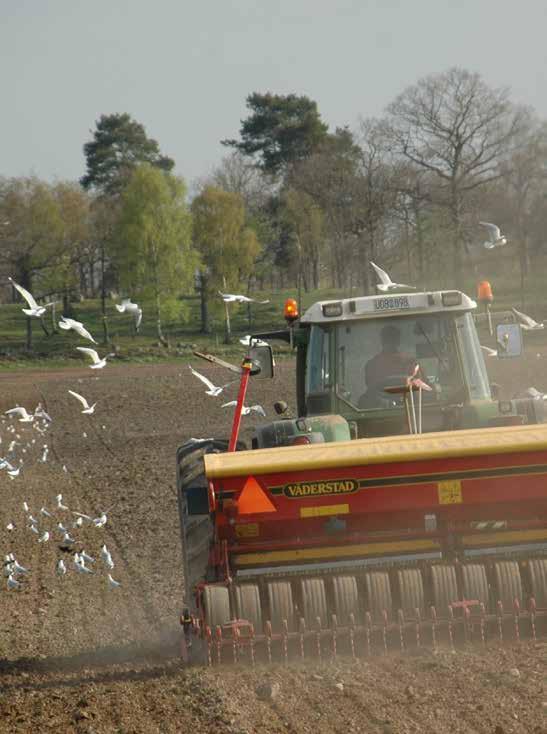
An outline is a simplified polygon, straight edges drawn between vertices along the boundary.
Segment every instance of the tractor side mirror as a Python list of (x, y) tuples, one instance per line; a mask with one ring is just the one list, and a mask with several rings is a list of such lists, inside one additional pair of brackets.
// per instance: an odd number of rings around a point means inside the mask
[(496, 330), (497, 352), (499, 358), (509, 358), (521, 356), (523, 349), (522, 333), (520, 324), (514, 323), (503, 323), (497, 325)]
[(274, 365), (273, 354), (271, 346), (267, 344), (262, 344), (260, 345), (252, 346), (249, 350), (248, 355), (254, 365), (251, 371), (251, 375), (264, 379), (269, 378), (273, 378), (274, 374)]

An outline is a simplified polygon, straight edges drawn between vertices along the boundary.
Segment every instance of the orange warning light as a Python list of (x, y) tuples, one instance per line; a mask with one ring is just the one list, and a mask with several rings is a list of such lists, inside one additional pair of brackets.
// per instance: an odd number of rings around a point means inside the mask
[(240, 494), (237, 500), (238, 511), (239, 515), (261, 513), (276, 512), (276, 508), (271, 501), (266, 493), (258, 482), (253, 476), (249, 476), (246, 481)]
[(298, 309), (298, 305), (295, 299), (290, 298), (285, 301), (284, 308), (284, 319), (290, 323), (296, 320), (299, 316)]
[(485, 280), (478, 283), (477, 290), (477, 294), (479, 302), (484, 303), (493, 303), (493, 294), (491, 286), (489, 282)]

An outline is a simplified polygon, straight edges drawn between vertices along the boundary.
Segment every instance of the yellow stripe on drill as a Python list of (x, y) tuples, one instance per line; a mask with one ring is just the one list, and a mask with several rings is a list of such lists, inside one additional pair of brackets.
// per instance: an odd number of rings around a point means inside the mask
[(310, 506), (300, 508), (300, 518), (306, 518), (337, 515), (350, 514), (349, 504), (345, 503), (345, 504)]
[(269, 565), (283, 563), (354, 557), (364, 557), (374, 555), (384, 555), (402, 553), (407, 553), (439, 550), (440, 546), (437, 541), (426, 539), (411, 540), (386, 543), (375, 543), (333, 547), (310, 548), (302, 549), (243, 554), (235, 556), (235, 563), (239, 566)]
[(462, 538), (464, 546), (477, 547), (506, 545), (511, 543), (528, 542), (547, 540), (547, 530), (527, 530), (523, 531), (508, 531), (493, 533), (482, 533), (474, 535), (464, 536)]

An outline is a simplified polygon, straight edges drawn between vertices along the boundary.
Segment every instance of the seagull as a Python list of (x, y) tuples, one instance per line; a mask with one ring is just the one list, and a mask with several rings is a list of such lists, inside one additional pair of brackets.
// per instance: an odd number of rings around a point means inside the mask
[(69, 394), (70, 394), (80, 401), (84, 409), (80, 412), (83, 414), (93, 414), (97, 402), (90, 406), (85, 398), (81, 395), (71, 390), (68, 390)]
[(483, 351), (485, 356), (490, 357), (497, 357), (498, 355), (498, 351), (487, 346), (481, 345), (480, 346)]
[(13, 468), (7, 472), (10, 477), (13, 478), (18, 476), (20, 472), (21, 468), (21, 466), (20, 466), (16, 468)]
[(62, 494), (58, 494), (57, 496), (56, 494), (56, 499), (57, 509), (62, 510), (68, 510), (68, 506), (63, 505), (62, 500)]
[(380, 281), (376, 286), (377, 289), (382, 292), (389, 292), (404, 289), (408, 289), (415, 290), (415, 287), (404, 284), (394, 283), (391, 279), (387, 272), (375, 264), (374, 262), (370, 261), (370, 263), (375, 271)]
[(71, 546), (75, 543), (75, 539), (71, 537), (69, 533), (65, 532), (61, 541), (62, 546), (66, 546), (70, 547)]
[(12, 590), (17, 589), (21, 587), (21, 583), (18, 581), (10, 574), (7, 581), (7, 586), (8, 590)]
[(266, 304), (270, 302), (269, 299), (267, 300), (258, 301), (255, 299), (248, 297), (244, 295), (236, 294), (227, 294), (217, 291), (222, 298), (225, 303), (237, 302), (240, 303), (251, 303)]
[(122, 299), (122, 304), (116, 304), (116, 309), (121, 313), (125, 312), (135, 314), (136, 319), (135, 324), (136, 329), (138, 332), (142, 319), (142, 309), (136, 303), (132, 303), (128, 297), (127, 299)]
[(105, 367), (107, 363), (107, 358), (115, 356), (113, 353), (107, 355), (101, 359), (98, 354), (97, 351), (91, 348), (83, 347), (76, 347), (76, 349), (89, 356), (92, 360), (92, 364), (88, 366), (92, 369), (101, 369)]
[(71, 329), (81, 336), (89, 340), (95, 344), (97, 343), (89, 331), (86, 329), (82, 323), (76, 320), (63, 316), (61, 321), (59, 321), (59, 327), (66, 331), (71, 330)]
[(11, 531), (15, 530), (16, 527), (14, 523), (13, 522), (9, 522), (6, 526), (6, 530)]
[(103, 511), (100, 516), (96, 518), (93, 519), (93, 525), (98, 528), (103, 527), (107, 522), (107, 516)]
[[(249, 415), (252, 411), (260, 415), (265, 417), (266, 413), (261, 405), (256, 404), (249, 406), (243, 406), (242, 411), (242, 415)], [(238, 404), (236, 400), (232, 400), (222, 405), (222, 407), (234, 407)]]
[(43, 452), (40, 461), (42, 462), (40, 463), (45, 463), (47, 460), (48, 452), (49, 450), (47, 445), (44, 445), (43, 448)]
[(93, 574), (93, 571), (85, 566), (85, 562), (78, 553), (74, 553), (74, 566), (77, 572), (87, 574)]
[(113, 579), (111, 575), (109, 573), (108, 575), (108, 579), (110, 588), (115, 589), (113, 588), (117, 588), (121, 586), (121, 583)]
[(45, 507), (41, 507), (40, 512), (43, 516), (51, 518), (52, 516), (52, 515)]
[(188, 365), (191, 372), (196, 377), (204, 383), (208, 389), (204, 392), (208, 395), (216, 397), (221, 394), (224, 389), (233, 383), (233, 381), (221, 386), (216, 386), (205, 376), (194, 369), (193, 369), (191, 365)]
[(250, 335), (246, 335), (239, 340), (242, 345), (247, 346), (269, 346), (268, 342)]
[(56, 571), (57, 575), (62, 576), (66, 574), (67, 570), (64, 562), (62, 558), (57, 562), (56, 567)]
[(95, 563), (95, 558), (92, 557), (88, 554), (82, 549), (81, 554), (80, 552), (80, 557), (84, 562), (89, 563)]
[(50, 535), (48, 531), (44, 531), (44, 532), (40, 538), (38, 540), (39, 543), (44, 543), (48, 542)]
[(18, 284), (9, 276), (8, 279), (16, 290), (21, 294), (28, 304), (29, 308), (25, 309), (26, 308), (21, 309), (27, 316), (42, 317), (48, 306), (53, 305), (54, 302), (47, 303), (43, 306), (39, 306), (30, 292)]
[(6, 415), (14, 416), (19, 416), (19, 422), (24, 422), (29, 423), (34, 420), (34, 416), (29, 414), (24, 407), (17, 406), (17, 407), (4, 411)]
[(496, 225), (491, 223), (485, 222), (479, 222), (480, 225), (488, 229), (488, 239), (483, 244), (486, 249), (493, 249), (496, 247), (503, 246), (508, 243), (506, 237), (501, 234), (500, 228)]
[[(37, 418), (43, 418), (45, 424), (45, 421), (52, 422), (52, 418), (50, 416), (43, 408), (42, 404), (40, 402), (36, 407), (34, 413), (34, 417)], [(33, 427), (37, 427), (36, 425)]]
[(14, 559), (11, 564), (12, 572), (15, 574), (23, 575), (29, 573), (29, 570), (21, 565), (20, 565), (18, 561)]
[(539, 323), (529, 316), (519, 311), (513, 307), (512, 311), (517, 318), (521, 325), (521, 328), (526, 331), (544, 329), (544, 323)]
[(27, 502), (25, 500), (22, 504), (24, 512), (27, 513), (29, 512), (29, 507)]
[(74, 529), (79, 528), (81, 528), (83, 524), (83, 520), (82, 517), (78, 517), (76, 521), (73, 523), (73, 527)]
[(105, 544), (104, 543), (101, 547), (100, 551), (101, 557), (104, 562), (107, 558), (110, 557), (110, 553)]
[(78, 520), (81, 520), (83, 523), (83, 519), (87, 520), (91, 522), (92, 521), (92, 517), (86, 514), (75, 511), (71, 511), (73, 515), (77, 516)]

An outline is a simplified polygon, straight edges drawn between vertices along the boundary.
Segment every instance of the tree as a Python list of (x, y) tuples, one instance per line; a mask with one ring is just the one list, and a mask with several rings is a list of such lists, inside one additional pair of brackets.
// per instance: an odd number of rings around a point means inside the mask
[(241, 140), (223, 140), (222, 144), (233, 148), (250, 157), (258, 156), (261, 169), (270, 174), (276, 175), (284, 172), (289, 165), (306, 158), (314, 152), (324, 140), (327, 134), (328, 126), (321, 121), (316, 102), (305, 96), (262, 94), (255, 92), (247, 97), (247, 106), (250, 111), (248, 118), (242, 122), (240, 130)]
[(394, 152), (436, 175), (439, 182), (438, 202), (449, 209), (452, 225), (452, 261), (456, 284), (462, 285), (463, 273), (463, 248), (462, 223), (465, 198), (472, 192), (500, 176), (499, 162), (509, 155), (512, 144), (522, 124), (523, 111), (512, 106), (507, 89), (491, 89), (478, 74), (457, 68), (452, 68), (446, 72), (425, 77), (401, 93), (387, 109), (387, 129)]
[(174, 160), (161, 154), (156, 140), (147, 137), (144, 126), (132, 119), (128, 113), (118, 114), (102, 115), (96, 123), (93, 139), (84, 145), (87, 173), (79, 180), (84, 189), (92, 189), (109, 196), (119, 194), (129, 179), (133, 170), (140, 164), (147, 163), (165, 172), (170, 172), (174, 166)]
[(289, 188), (284, 194), (283, 199), (287, 220), (290, 225), (297, 251), (298, 263), (298, 280), (299, 306), (301, 306), (301, 290), (302, 284), (307, 292), (311, 283), (316, 290), (320, 287), (320, 264), (324, 239), (324, 215), (320, 208), (309, 195), (304, 192)]
[[(35, 291), (37, 276), (42, 275), (44, 270), (55, 263), (63, 249), (62, 233), (63, 225), (60, 209), (51, 186), (34, 177), (9, 179), (0, 181), (0, 260), (15, 281), (34, 294), (37, 300), (42, 294)], [(27, 320), (27, 334), (26, 343), (29, 350), (32, 345), (32, 324), (30, 316)], [(47, 331), (42, 319), (42, 327)]]
[(121, 210), (116, 230), (114, 255), (122, 287), (133, 297), (152, 300), (154, 304), (158, 337), (161, 343), (169, 346), (162, 330), (162, 320), (166, 314), (173, 314), (177, 307), (176, 297), (185, 287), (189, 287), (192, 280), (196, 259), (191, 249), (191, 219), (186, 203), (186, 188), (182, 179), (173, 177), (148, 164), (141, 164), (134, 170), (121, 197)]
[[(255, 233), (245, 222), (245, 209), (242, 197), (238, 194), (227, 192), (210, 186), (205, 188), (199, 196), (195, 198), (192, 204), (193, 224), (193, 237), (195, 246), (201, 255), (203, 264), (202, 279), (202, 295), (206, 302), (215, 291), (236, 286), (249, 276), (252, 271), (254, 263), (260, 251), (260, 246)], [(226, 315), (226, 340), (230, 339), (229, 314), (227, 310)], [(208, 324), (202, 323), (202, 330), (207, 330)]]

